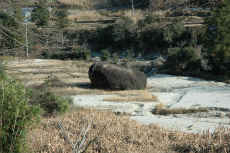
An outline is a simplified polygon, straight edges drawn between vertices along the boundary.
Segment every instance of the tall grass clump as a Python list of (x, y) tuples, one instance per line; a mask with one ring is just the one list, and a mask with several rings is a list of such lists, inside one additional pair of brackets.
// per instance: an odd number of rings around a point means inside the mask
[(5, 71), (6, 70), (5, 66), (0, 63), (0, 80), (1, 78), (0, 85), (0, 152), (7, 152), (11, 153), (14, 152), (16, 153), (21, 152), (25, 152), (25, 138), (29, 129), (31, 129), (31, 125), (37, 125), (35, 124), (40, 122), (41, 116), (43, 112), (39, 105), (29, 106), (27, 94), (24, 85), (18, 80), (13, 79), (9, 79)]

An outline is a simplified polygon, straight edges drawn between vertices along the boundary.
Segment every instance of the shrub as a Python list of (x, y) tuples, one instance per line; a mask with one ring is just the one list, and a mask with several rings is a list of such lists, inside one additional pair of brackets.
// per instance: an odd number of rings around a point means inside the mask
[(135, 55), (135, 54), (132, 49), (131, 50), (127, 50), (127, 55), (126, 59), (129, 61), (132, 60)]
[(54, 93), (47, 90), (45, 92), (40, 95), (41, 101), (41, 107), (48, 113), (55, 113), (62, 114), (68, 111), (69, 109), (69, 105), (73, 103), (73, 100), (71, 98), (67, 97), (62, 97)]
[(42, 112), (43, 112), (39, 105), (33, 106), (28, 106), (28, 102), (27, 93), (24, 86), (23, 87), (22, 83), (18, 80), (7, 79), (7, 75), (4, 71), (1, 64), (0, 71), (0, 79), (1, 77), (0, 86), (0, 140), (0, 144), (1, 152), (23, 152), (25, 147), (24, 138), (25, 138), (28, 131), (34, 123), (39, 123), (41, 118)]
[(126, 47), (133, 41), (133, 37), (135, 36), (134, 32), (136, 32), (136, 29), (133, 19), (130, 19), (132, 18), (126, 16), (122, 16), (120, 21), (115, 25), (114, 26), (113, 30), (111, 35), (113, 40), (118, 48), (124, 48), (124, 46)]
[(102, 61), (106, 61), (110, 59), (110, 55), (111, 56), (109, 51), (107, 50), (102, 50)]
[(183, 48), (182, 52), (180, 56), (181, 56), (182, 59), (183, 57), (183, 61), (189, 61), (187, 62), (196, 61), (198, 58), (198, 56), (196, 52), (196, 48), (192, 47), (187, 47)]
[(165, 27), (163, 30), (164, 42), (165, 40), (168, 44), (172, 44), (174, 46), (176, 46), (174, 45), (178, 43), (176, 42), (178, 42), (185, 31), (185, 27), (183, 23), (181, 22), (177, 22), (173, 24), (169, 27)]
[(81, 46), (74, 46), (72, 47), (73, 55), (72, 53), (72, 58), (80, 59), (87, 60), (91, 57), (91, 51), (85, 47)]
[(119, 57), (117, 53), (113, 53), (113, 61), (116, 65), (118, 63)]
[(202, 69), (201, 64), (201, 62), (199, 58), (197, 53), (196, 52), (196, 48), (190, 47), (186, 47), (182, 49), (178, 48), (180, 47), (176, 47), (174, 48), (168, 49), (168, 56), (165, 65), (168, 68), (175, 68), (172, 70), (179, 72), (181, 72), (183, 70), (198, 70), (200, 71)]
[(159, 16), (155, 14), (151, 13), (150, 13), (148, 14), (147, 14), (143, 20), (139, 20), (137, 23), (140, 28), (146, 27), (146, 26), (154, 23), (159, 22)]
[(43, 84), (34, 88), (32, 87), (28, 89), (27, 89), (30, 94), (31, 100), (30, 98), (30, 103), (39, 103), (44, 110), (48, 113), (53, 113), (62, 114), (68, 111), (69, 110), (69, 106), (73, 103), (73, 99), (69, 97), (63, 97), (51, 91), (51, 87), (62, 87), (66, 85), (65, 83), (61, 81), (56, 77), (52, 77), (44, 82)]

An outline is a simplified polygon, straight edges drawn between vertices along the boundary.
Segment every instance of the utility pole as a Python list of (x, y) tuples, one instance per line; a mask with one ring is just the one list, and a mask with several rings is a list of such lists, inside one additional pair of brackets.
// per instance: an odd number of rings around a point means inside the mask
[(25, 17), (26, 31), (26, 54), (28, 57), (28, 40), (27, 27), (27, 5), (26, 3), (26, 8)]
[(134, 7), (133, 0), (131, 0), (132, 4), (132, 14), (134, 17)]

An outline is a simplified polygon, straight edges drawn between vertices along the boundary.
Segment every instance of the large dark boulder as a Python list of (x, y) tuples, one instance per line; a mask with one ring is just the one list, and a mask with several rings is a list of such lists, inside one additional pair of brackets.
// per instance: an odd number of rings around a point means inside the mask
[(125, 67), (113, 64), (99, 62), (91, 65), (89, 69), (89, 77), (93, 85), (98, 88), (114, 90), (118, 90), (137, 89), (144, 89), (146, 86), (147, 80), (146, 75), (142, 72)]

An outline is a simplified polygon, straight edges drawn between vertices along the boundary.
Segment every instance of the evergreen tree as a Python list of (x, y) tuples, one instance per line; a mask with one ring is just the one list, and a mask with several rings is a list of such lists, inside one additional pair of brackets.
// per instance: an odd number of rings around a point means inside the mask
[(68, 14), (67, 10), (63, 9), (65, 10), (56, 10), (54, 14), (54, 18), (55, 24), (57, 27), (57, 28), (61, 30), (62, 36), (62, 45), (64, 45), (64, 37), (63, 32), (64, 34), (64, 29), (69, 26), (71, 22), (68, 18), (69, 12)]
[(25, 28), (23, 27), (24, 17), (21, 11), (22, 11), (19, 7), (15, 6), (13, 6), (13, 9), (9, 9), (5, 12), (1, 11), (0, 13), (0, 17), (1, 31), (0, 31), (2, 36), (1, 45), (1, 47), (10, 49), (15, 48), (21, 47), (25, 42), (25, 38), (24, 33)]
[(50, 18), (50, 13), (48, 9), (47, 1), (45, 0), (39, 0), (39, 2), (37, 3), (35, 3), (36, 8), (33, 11), (31, 15), (32, 17), (32, 21), (37, 23), (34, 23), (38, 26), (36, 27), (41, 27), (43, 30), (44, 32), (44, 29), (48, 26)]
[(62, 30), (70, 25), (70, 20), (68, 18), (69, 12), (68, 14), (67, 10), (63, 9), (65, 10), (56, 10), (54, 14), (55, 21), (55, 25), (60, 29)]
[(230, 70), (229, 63), (230, 65), (230, 1), (223, 1), (219, 3), (212, 9), (213, 14), (211, 17), (207, 17), (204, 23), (208, 26), (207, 27), (205, 34), (204, 43), (203, 53), (204, 57), (208, 60), (208, 64), (211, 68), (214, 73), (217, 74), (222, 74), (226, 72), (228, 70)]

